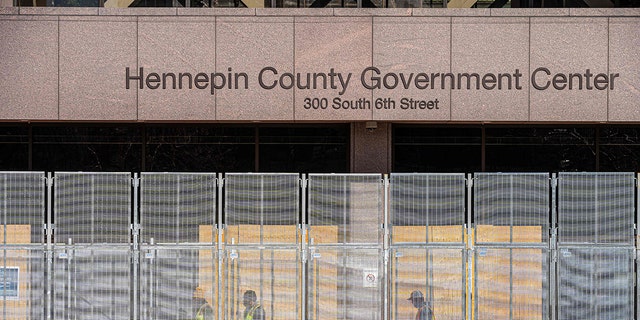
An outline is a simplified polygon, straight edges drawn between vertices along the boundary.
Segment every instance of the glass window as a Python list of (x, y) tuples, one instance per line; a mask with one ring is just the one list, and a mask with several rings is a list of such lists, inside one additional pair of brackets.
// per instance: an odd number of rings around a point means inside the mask
[(522, 128), (486, 128), (486, 172), (545, 172), (578, 171), (596, 171), (595, 146), (595, 128), (566, 128), (524, 127)]
[(600, 167), (599, 170), (605, 172), (640, 172), (640, 128), (636, 127), (603, 127), (600, 131), (599, 163)]
[(393, 172), (475, 172), (481, 170), (481, 158), (482, 136), (481, 129), (477, 127), (427, 127), (405, 126), (394, 126), (393, 133)]
[(349, 125), (341, 125), (337, 126), (316, 126), (294, 127), (261, 127), (259, 132), (260, 164), (260, 172), (290, 172), (313, 173), (344, 173), (349, 171), (348, 153), (350, 138), (350, 132)]
[(139, 128), (132, 126), (33, 126), (33, 169), (47, 171), (76, 171), (99, 172), (124, 172), (139, 171), (141, 167), (141, 159), (142, 141)]
[(28, 127), (16, 125), (14, 126), (0, 126), (0, 148), (3, 154), (0, 158), (0, 171), (24, 171), (29, 170), (29, 140)]
[(145, 171), (150, 172), (248, 172), (255, 171), (255, 128), (251, 126), (160, 126), (146, 128), (146, 164)]

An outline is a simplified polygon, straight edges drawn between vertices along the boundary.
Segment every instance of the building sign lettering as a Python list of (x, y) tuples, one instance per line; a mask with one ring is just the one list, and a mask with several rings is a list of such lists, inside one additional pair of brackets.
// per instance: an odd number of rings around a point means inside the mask
[[(519, 69), (508, 72), (487, 73), (469, 72), (454, 73), (448, 72), (420, 72), (416, 73), (384, 72), (376, 67), (367, 67), (357, 76), (350, 72), (343, 73), (331, 68), (326, 72), (302, 73), (283, 72), (270, 66), (261, 69), (255, 76), (260, 89), (267, 90), (279, 88), (286, 90), (294, 89), (301, 90), (335, 90), (338, 96), (346, 94), (355, 79), (359, 80), (361, 87), (372, 90), (523, 90), (523, 75)], [(219, 90), (250, 90), (249, 73), (236, 71), (229, 67), (226, 72), (197, 73), (183, 72), (149, 72), (141, 66), (136, 72), (127, 67), (125, 71), (125, 83), (126, 89), (134, 88), (156, 90), (208, 90), (212, 96)], [(578, 72), (555, 72), (545, 67), (538, 67), (531, 73), (530, 80), (532, 88), (539, 90), (615, 90), (615, 79), (620, 77), (620, 73), (595, 73), (588, 69)], [(373, 108), (383, 109), (393, 107), (395, 101), (377, 100), (347, 100), (338, 97), (330, 99), (319, 98), (317, 101), (312, 98), (305, 99), (304, 107), (308, 109), (347, 108)], [(397, 101), (399, 109), (438, 109), (438, 100), (415, 100), (407, 98)]]

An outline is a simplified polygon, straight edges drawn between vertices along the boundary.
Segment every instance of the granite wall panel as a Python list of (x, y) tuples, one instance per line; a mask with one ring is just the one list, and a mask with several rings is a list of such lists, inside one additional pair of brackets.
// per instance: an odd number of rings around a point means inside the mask
[(531, 18), (531, 53), (530, 62), (532, 87), (530, 89), (530, 121), (607, 121), (607, 91), (604, 84), (595, 85), (595, 82), (604, 80), (599, 74), (607, 75), (608, 27), (607, 18)]
[[(86, 8), (26, 8), (22, 10), (4, 10), (0, 16), (0, 85), (0, 117), (5, 120), (124, 121), (195, 121), (356, 122), (368, 120), (410, 122), (495, 122), (520, 123), (633, 122), (640, 121), (640, 52), (640, 20), (630, 11), (567, 10), (489, 11), (437, 11), (411, 10), (379, 11), (320, 10), (316, 16), (309, 10), (222, 11), (214, 10), (201, 14), (186, 10), (139, 10), (129, 11)], [(473, 77), (470, 88), (459, 78), (442, 81), (444, 74), (477, 74), (481, 78), (479, 90)], [(492, 74), (504, 78), (494, 80)]]
[[(452, 120), (465, 121), (528, 121), (528, 85), (529, 27), (528, 18), (513, 17), (493, 18), (455, 17), (452, 23), (452, 72), (455, 78), (455, 88), (452, 88), (451, 97)], [(476, 77), (463, 77), (459, 74), (472, 74)]]
[(126, 67), (137, 69), (137, 26), (135, 18), (122, 17), (106, 18), (74, 18), (60, 21), (60, 98), (60, 120), (137, 120), (137, 99), (135, 86), (130, 89), (126, 89)]
[[(143, 69), (143, 73), (145, 77), (153, 76), (151, 86), (143, 83), (143, 89), (139, 89), (139, 81), (131, 81), (132, 90), (138, 90), (138, 112), (140, 120), (199, 120), (204, 121), (216, 119), (215, 91), (211, 90), (211, 75), (216, 72), (215, 20), (211, 18), (203, 18), (189, 17), (182, 18), (168, 17), (154, 17), (144, 18), (140, 17), (138, 29), (138, 66)], [(133, 64), (131, 68), (131, 73), (140, 74)], [(195, 82), (198, 80), (206, 78), (210, 81)], [(157, 79), (153, 73), (158, 75)]]
[(609, 88), (609, 121), (640, 121), (640, 19), (636, 18), (610, 18), (609, 37), (609, 75), (614, 74), (619, 74), (619, 78), (613, 83), (614, 87)]
[(375, 17), (374, 21), (373, 36), (373, 64), (377, 69), (372, 76), (367, 78), (368, 85), (377, 87), (373, 90), (374, 112), (374, 120), (411, 120), (415, 119), (432, 120), (450, 120), (450, 90), (441, 88), (431, 81), (431, 73), (449, 73), (451, 68), (450, 35), (450, 17), (420, 17), (409, 19), (398, 17)]
[(11, 120), (58, 120), (58, 19), (54, 17), (45, 18), (39, 17), (26, 17), (18, 19), (6, 20), (0, 18), (0, 89), (0, 119)]
[[(294, 89), (288, 87), (291, 83), (290, 75), (294, 73), (293, 53), (294, 55), (293, 42), (293, 17), (219, 17), (218, 21), (217, 62), (218, 72), (227, 74), (232, 73), (233, 81), (231, 88), (222, 89), (216, 94), (218, 110), (217, 120), (282, 121), (294, 119), (294, 110), (293, 105)], [(242, 73), (236, 77), (235, 73)]]
[[(372, 95), (372, 90), (365, 88), (360, 81), (361, 75), (372, 63), (372, 17), (300, 17), (295, 19), (295, 70), (304, 80), (303, 89), (296, 89), (294, 102), (295, 120), (334, 121), (344, 121), (371, 120), (373, 116)], [(309, 83), (307, 79), (316, 80)]]

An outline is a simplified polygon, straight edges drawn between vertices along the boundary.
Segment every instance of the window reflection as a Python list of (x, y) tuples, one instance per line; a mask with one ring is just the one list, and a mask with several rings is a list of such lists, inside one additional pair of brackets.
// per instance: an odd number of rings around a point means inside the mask
[(636, 172), (640, 171), (640, 128), (628, 127), (605, 127), (600, 130), (600, 138), (599, 157), (600, 171), (607, 172)]
[(28, 126), (0, 126), (0, 149), (3, 153), (3, 155), (0, 159), (0, 170), (9, 170), (24, 171), (29, 169), (29, 163), (28, 159), (29, 153), (29, 147)]
[(147, 127), (146, 171), (155, 172), (173, 171), (178, 172), (249, 172), (254, 170), (255, 146), (254, 127), (214, 127), (210, 126), (194, 127), (164, 127)]
[(393, 131), (394, 172), (475, 172), (481, 170), (481, 159), (482, 137), (481, 129), (477, 127), (434, 127), (396, 126)]
[(279, 127), (264, 127), (259, 130), (260, 166), (260, 172), (292, 172), (315, 173), (326, 173), (330, 172), (339, 173), (348, 172), (348, 151), (350, 130), (348, 125), (339, 125), (337, 126)]
[(33, 126), (33, 169), (45, 171), (75, 171), (104, 172), (141, 171), (141, 155), (142, 141), (139, 128), (131, 126)]
[(595, 128), (560, 128), (530, 127), (528, 128), (486, 128), (486, 171), (491, 172), (545, 172), (578, 171), (596, 171), (595, 144)]

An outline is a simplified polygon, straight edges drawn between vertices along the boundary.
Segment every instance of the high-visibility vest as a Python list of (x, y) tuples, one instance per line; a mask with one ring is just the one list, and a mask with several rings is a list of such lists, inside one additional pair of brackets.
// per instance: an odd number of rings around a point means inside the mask
[(435, 320), (435, 316), (431, 308), (426, 305), (423, 305), (419, 310), (417, 314), (416, 315), (416, 320), (420, 320), (423, 314), (426, 313), (427, 317), (428, 320)]
[(196, 314), (195, 320), (205, 320), (204, 315), (205, 317), (205, 310), (208, 306), (208, 303), (205, 303), (199, 308)]
[(245, 318), (245, 320), (253, 320), (253, 317), (255, 312), (260, 306), (257, 302), (256, 304), (252, 306), (252, 307), (247, 314)]

